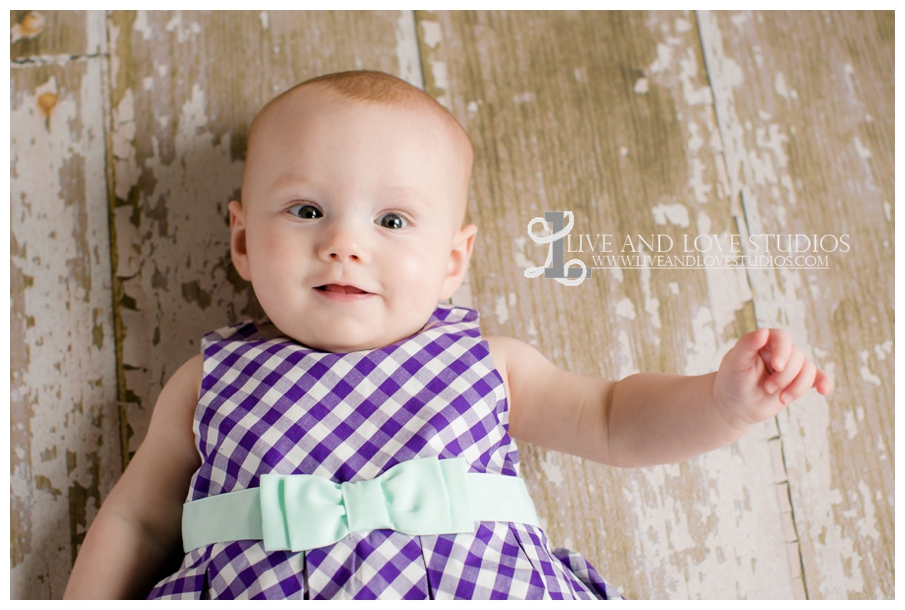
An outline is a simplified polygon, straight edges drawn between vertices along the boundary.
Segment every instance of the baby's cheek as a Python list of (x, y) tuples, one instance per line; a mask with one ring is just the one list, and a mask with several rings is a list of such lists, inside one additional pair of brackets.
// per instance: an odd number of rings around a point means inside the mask
[(438, 257), (429, 244), (425, 244), (421, 247), (410, 247), (400, 251), (393, 258), (391, 262), (396, 271), (405, 274), (403, 277), (412, 282), (421, 282), (434, 280), (438, 273)]

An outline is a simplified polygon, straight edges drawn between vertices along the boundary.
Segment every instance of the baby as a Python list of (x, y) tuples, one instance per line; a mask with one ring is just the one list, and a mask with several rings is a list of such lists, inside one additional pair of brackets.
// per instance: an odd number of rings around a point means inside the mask
[[(473, 153), (467, 135), (450, 113), (422, 92), (389, 74), (349, 71), (307, 81), (266, 104), (251, 126), (240, 201), (230, 202), (231, 252), (236, 271), (249, 282), (272, 324), (240, 323), (204, 336), (201, 353), (184, 364), (161, 391), (146, 438), (89, 529), (66, 590), (66, 597), (241, 598), (605, 598), (618, 595), (578, 553), (550, 547), (517, 469), (518, 453), (512, 437), (614, 466), (639, 466), (684, 460), (728, 444), (814, 387), (827, 396), (832, 380), (805, 358), (783, 330), (761, 329), (743, 336), (722, 360), (718, 372), (698, 377), (640, 373), (615, 382), (581, 376), (558, 369), (536, 350), (516, 339), (480, 336), (476, 312), (445, 304), (464, 280), (477, 228), (463, 225)], [(182, 565), (165, 567), (178, 548)]]

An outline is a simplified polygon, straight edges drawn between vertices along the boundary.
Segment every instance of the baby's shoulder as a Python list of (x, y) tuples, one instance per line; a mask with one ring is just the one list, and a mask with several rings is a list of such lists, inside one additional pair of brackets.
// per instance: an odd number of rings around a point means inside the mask
[(510, 372), (525, 367), (529, 362), (539, 358), (546, 360), (535, 348), (524, 342), (514, 338), (502, 336), (487, 336), (485, 339), (489, 347), (491, 358), (496, 368), (507, 382)]
[(204, 360), (203, 354), (198, 353), (181, 365), (165, 385), (161, 395), (167, 394), (174, 399), (179, 398), (181, 402), (189, 398), (193, 398), (196, 403), (200, 392), (203, 373)]

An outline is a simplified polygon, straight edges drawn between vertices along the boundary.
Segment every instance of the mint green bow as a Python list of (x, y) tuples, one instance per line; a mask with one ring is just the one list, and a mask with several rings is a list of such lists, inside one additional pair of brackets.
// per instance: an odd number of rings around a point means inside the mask
[(440, 460), (432, 457), (407, 461), (396, 465), (374, 479), (356, 482), (337, 484), (321, 476), (266, 474), (260, 478), (260, 496), (264, 546), (267, 551), (282, 550), (303, 551), (336, 543), (350, 533), (384, 529), (390, 529), (412, 535), (424, 535), (474, 532), (474, 522), (471, 514), (466, 460), (460, 458)]

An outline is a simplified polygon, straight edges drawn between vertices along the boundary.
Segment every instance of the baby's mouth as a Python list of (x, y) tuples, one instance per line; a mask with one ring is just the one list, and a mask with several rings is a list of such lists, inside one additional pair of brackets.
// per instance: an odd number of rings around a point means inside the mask
[(316, 287), (317, 290), (329, 292), (336, 292), (344, 294), (368, 294), (368, 293), (354, 286), (334, 284), (328, 284)]

